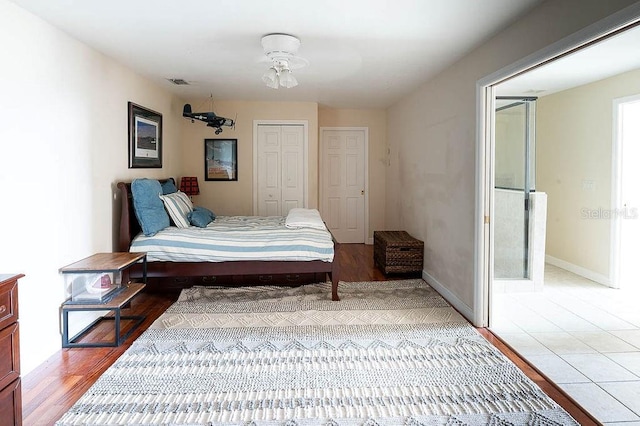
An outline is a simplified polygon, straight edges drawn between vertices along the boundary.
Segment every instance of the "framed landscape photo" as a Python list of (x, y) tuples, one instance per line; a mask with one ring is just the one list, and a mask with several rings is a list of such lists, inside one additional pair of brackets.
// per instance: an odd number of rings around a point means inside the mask
[(238, 181), (237, 162), (237, 139), (205, 139), (205, 181)]
[(128, 101), (129, 162), (129, 168), (162, 168), (162, 116), (161, 114)]

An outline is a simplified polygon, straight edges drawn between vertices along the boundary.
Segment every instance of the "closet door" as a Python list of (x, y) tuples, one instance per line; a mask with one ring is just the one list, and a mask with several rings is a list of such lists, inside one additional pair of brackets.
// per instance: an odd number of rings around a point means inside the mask
[(282, 209), (280, 214), (286, 216), (291, 208), (304, 207), (304, 175), (305, 171), (304, 162), (304, 149), (303, 126), (282, 126), (281, 129), (281, 189), (281, 200)]
[(290, 209), (297, 207), (304, 207), (304, 178), (306, 171), (304, 160), (304, 141), (303, 126), (293, 125), (258, 125), (257, 162), (257, 201), (258, 205), (257, 214), (261, 216), (286, 216)]
[(280, 176), (281, 164), (280, 154), (281, 150), (281, 137), (280, 126), (264, 125), (258, 126), (258, 153), (257, 157), (258, 165), (257, 169), (258, 175), (258, 216), (271, 216), (280, 215), (281, 207), (281, 180)]

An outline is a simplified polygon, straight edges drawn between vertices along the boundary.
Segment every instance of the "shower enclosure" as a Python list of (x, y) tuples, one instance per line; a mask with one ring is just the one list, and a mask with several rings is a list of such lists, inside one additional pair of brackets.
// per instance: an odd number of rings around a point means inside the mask
[(494, 241), (494, 279), (516, 280), (529, 279), (531, 267), (530, 244), (531, 234), (530, 230), (532, 195), (535, 191), (535, 115), (536, 97), (497, 97), (496, 101), (495, 124), (495, 146)]

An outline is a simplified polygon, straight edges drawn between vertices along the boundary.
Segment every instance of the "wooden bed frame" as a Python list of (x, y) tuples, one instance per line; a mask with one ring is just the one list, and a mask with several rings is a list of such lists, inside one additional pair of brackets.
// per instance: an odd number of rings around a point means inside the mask
[[(296, 276), (303, 274), (313, 274), (324, 279), (328, 276), (332, 283), (332, 300), (339, 301), (338, 290), (338, 271), (337, 252), (338, 244), (334, 238), (334, 262), (326, 262), (318, 260), (310, 261), (238, 261), (216, 262), (147, 262), (147, 277), (152, 280), (158, 278), (185, 277), (202, 277), (203, 282), (213, 282), (218, 277), (242, 276), (251, 275), (261, 276), (268, 275), (283, 275), (292, 274)], [(119, 182), (116, 186), (120, 189), (122, 203), (118, 242), (118, 252), (128, 252), (133, 238), (142, 230), (134, 213), (131, 189), (131, 184), (127, 182)], [(142, 265), (135, 265), (128, 270), (130, 279), (138, 279), (142, 277)], [(193, 285), (193, 281), (185, 280), (185, 288)], [(163, 183), (170, 180), (176, 181), (172, 178), (159, 180)]]

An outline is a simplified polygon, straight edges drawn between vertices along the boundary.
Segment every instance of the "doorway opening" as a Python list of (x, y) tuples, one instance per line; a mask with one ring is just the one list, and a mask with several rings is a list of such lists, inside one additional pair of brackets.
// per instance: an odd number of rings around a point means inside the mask
[[(540, 98), (538, 111), (539, 121), (548, 125), (538, 127), (539, 169), (538, 190), (556, 194), (553, 202), (558, 215), (549, 217), (565, 231), (568, 225), (585, 225), (584, 211), (599, 213), (605, 210), (617, 219), (633, 206), (623, 196), (622, 183), (626, 178), (621, 176), (619, 204), (611, 204), (611, 197), (604, 197), (604, 201), (593, 196), (595, 189), (611, 190), (609, 163), (609, 155), (602, 153), (611, 149), (611, 126), (603, 133), (605, 137), (590, 137), (598, 134), (594, 129), (606, 129), (594, 116), (612, 126), (610, 114), (580, 115), (585, 109), (579, 109), (598, 97), (581, 92), (583, 103), (555, 102), (536, 92), (544, 87), (532, 79), (522, 78), (528, 83), (524, 91), (503, 92), (504, 84), (532, 71), (541, 70), (561, 57), (566, 58), (586, 46), (595, 47), (604, 39), (610, 40), (634, 26), (640, 18), (640, 7), (633, 12), (604, 20), (581, 32), (550, 47), (533, 61), (531, 57), (478, 83), (479, 129), (480, 140), (478, 156), (479, 184), (484, 188), (478, 192), (478, 249), (484, 252), (478, 256), (484, 266), (477, 269), (477, 277), (482, 283), (477, 289), (481, 321), (496, 335), (576, 400), (600, 421), (619, 421), (624, 414), (634, 418), (640, 411), (632, 407), (636, 414), (630, 412), (624, 404), (624, 393), (630, 391), (629, 382), (638, 378), (628, 374), (628, 359), (637, 359), (640, 349), (630, 338), (640, 331), (634, 301), (638, 297), (606, 287), (565, 268), (550, 264), (544, 292), (495, 294), (494, 289), (500, 281), (493, 268), (493, 258), (497, 253), (495, 188), (499, 186), (498, 165), (498, 132), (496, 118), (496, 93), (536, 93)], [(584, 241), (575, 246), (576, 238), (569, 239), (578, 252), (591, 254), (604, 264), (608, 263), (610, 235), (598, 242)], [(601, 153), (590, 164), (592, 169), (570, 168), (578, 163), (577, 155), (584, 152)], [(580, 137), (567, 138), (569, 129), (581, 122), (588, 131), (574, 134)], [(591, 148), (592, 139), (605, 140), (608, 149), (597, 151)], [(559, 201), (570, 201), (578, 207), (560, 212)], [(550, 174), (544, 162), (558, 166), (559, 174)], [(614, 54), (608, 53), (606, 63), (617, 63)], [(611, 226), (601, 220), (591, 220), (591, 225)], [(607, 268), (582, 268), (605, 274)], [(571, 87), (575, 87), (606, 78), (602, 76)], [(566, 183), (569, 191), (564, 193), (556, 187)], [(560, 253), (557, 246), (550, 246), (549, 254)], [(607, 367), (618, 369), (621, 375), (615, 377)], [(594, 172), (606, 170), (606, 179)], [(583, 265), (569, 258), (568, 265)], [(611, 96), (603, 107), (611, 108)], [(634, 223), (619, 221), (620, 227)], [(640, 182), (640, 175), (628, 179)], [(564, 234), (555, 233), (557, 242)], [(556, 67), (554, 77), (562, 75)], [(557, 108), (565, 105), (574, 106), (567, 109)], [(564, 223), (557, 218), (569, 217)], [(633, 164), (636, 169), (640, 155)], [(559, 248), (567, 251), (568, 244)], [(621, 135), (627, 133), (620, 127)]]
[[(558, 63), (557, 59), (578, 56), (573, 54), (584, 50), (599, 51), (595, 49), (584, 49), (599, 46), (603, 40), (610, 40), (629, 32), (640, 24), (640, 4), (634, 4), (563, 39), (523, 59), (477, 81), (477, 132), (478, 138), (476, 158), (477, 162), (476, 212), (475, 259), (474, 313), (473, 322), (475, 326), (485, 327), (490, 325), (491, 299), (492, 290), (495, 284), (494, 273), (495, 212), (494, 208), (495, 168), (495, 129), (496, 87), (524, 76), (532, 71), (543, 69), (548, 65)], [(594, 61), (592, 57), (588, 67), (583, 66), (579, 69), (592, 71), (595, 63), (609, 64), (622, 62), (607, 60)], [(518, 92), (524, 94), (538, 92), (529, 79), (524, 78), (519, 81), (527, 83), (527, 88)], [(576, 82), (576, 73), (570, 73), (572, 80)], [(554, 73), (556, 77), (562, 74)]]
[(640, 161), (640, 94), (614, 100), (614, 122), (613, 173), (613, 204), (611, 212), (613, 242), (611, 259), (612, 271), (612, 286), (616, 288), (631, 288), (637, 280), (637, 260), (640, 256), (640, 184), (640, 169), (638, 165)]

